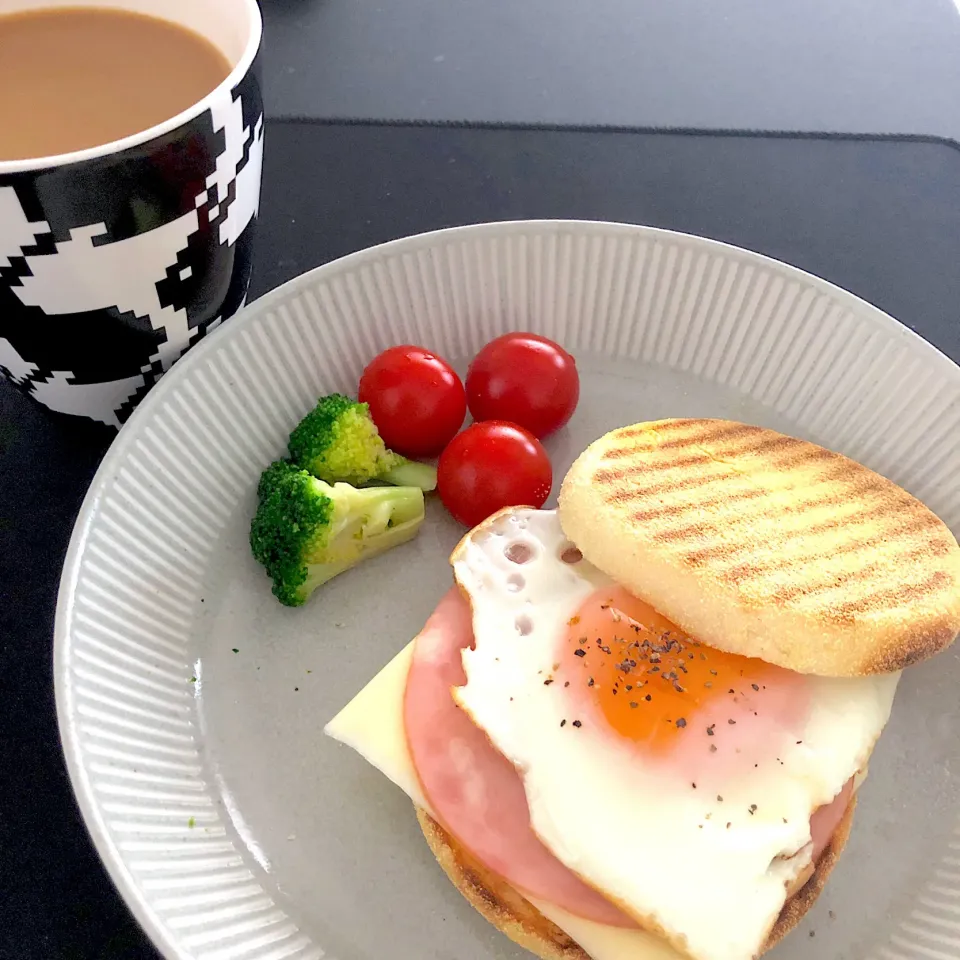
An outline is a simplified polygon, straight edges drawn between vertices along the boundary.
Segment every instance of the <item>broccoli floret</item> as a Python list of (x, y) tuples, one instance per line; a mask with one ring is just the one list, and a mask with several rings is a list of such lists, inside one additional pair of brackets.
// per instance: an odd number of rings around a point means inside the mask
[(425, 491), (435, 490), (437, 480), (436, 469), (429, 465), (409, 460), (387, 448), (370, 416), (368, 405), (356, 402), (340, 394), (333, 394), (321, 399), (313, 410), (304, 417), (291, 434), (288, 445), (292, 461), (315, 476), (330, 483), (343, 482), (359, 486), (375, 480), (402, 486), (416, 486)]
[(258, 487), (259, 504), (250, 528), (250, 542), (254, 558), (263, 565), (273, 581), (273, 593), (283, 603), (292, 607), (302, 605), (317, 587), (369, 557), (377, 555), (414, 537), (424, 518), (423, 492), (418, 487), (374, 487), (360, 490), (343, 483), (330, 485), (287, 461), (276, 461), (263, 472)]

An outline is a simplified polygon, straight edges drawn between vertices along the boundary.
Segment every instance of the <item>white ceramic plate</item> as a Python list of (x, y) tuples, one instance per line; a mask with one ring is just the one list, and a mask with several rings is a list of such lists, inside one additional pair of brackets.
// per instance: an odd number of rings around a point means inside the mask
[[(56, 622), (56, 692), (62, 736), (73, 782), (89, 829), (119, 889), (163, 953), (170, 958), (269, 960), (311, 957), (487, 960), (523, 955), (461, 900), (423, 844), (407, 798), (356, 755), (320, 735), (323, 724), (416, 633), (451, 579), (445, 558), (461, 532), (436, 502), (417, 541), (336, 579), (301, 610), (282, 609), (248, 552), (247, 533), (259, 470), (284, 450), (288, 431), (322, 393), (353, 390), (364, 363), (388, 344), (424, 343), (462, 365), (488, 339), (511, 328), (536, 330), (565, 344), (577, 357), (584, 386), (573, 423), (548, 443), (558, 478), (585, 444), (615, 425), (668, 416), (727, 417), (779, 428), (838, 449), (900, 482), (960, 531), (960, 369), (891, 318), (841, 290), (785, 265), (714, 242), (635, 226), (574, 222), (484, 224), (405, 239), (324, 266), (267, 295), (190, 353), (153, 391), (113, 444), (85, 500), (65, 565)], [(818, 906), (776, 953), (781, 960), (960, 959), (960, 660), (952, 651), (907, 673), (873, 763), (848, 849)]]

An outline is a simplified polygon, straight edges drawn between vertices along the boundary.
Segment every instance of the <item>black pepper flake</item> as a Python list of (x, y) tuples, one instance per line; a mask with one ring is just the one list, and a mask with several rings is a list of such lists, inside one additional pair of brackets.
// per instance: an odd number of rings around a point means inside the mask
[(723, 798), (721, 795), (717, 795), (717, 801), (719, 802), (723, 802)]
[(562, 719), (560, 723), (560, 726), (561, 728), (565, 726), (567, 721), (565, 720), (567, 719)]
[(587, 637), (585, 636), (581, 636), (578, 640), (579, 645), (583, 645), (587, 643)]
[(812, 938), (816, 937), (815, 936), (815, 931), (813, 930), (812, 929), (809, 933), (809, 937)]
[(798, 740), (797, 742), (796, 740), (796, 745), (800, 745), (804, 742), (802, 740)]
[(731, 718), (727, 721), (729, 725), (736, 725), (736, 721), (733, 719)]
[(697, 784), (694, 782), (693, 781), (691, 785), (693, 789), (697, 789)]
[(674, 688), (676, 692), (681, 694), (686, 692), (686, 688), (685, 688), (677, 682), (674, 682)]
[(650, 694), (646, 694), (644, 698), (645, 701), (649, 702), (652, 700), (652, 696)]
[(731, 687), (728, 691), (729, 694), (734, 694), (735, 692), (736, 691), (732, 688)]
[(749, 808), (748, 807), (748, 812), (752, 815), (756, 812), (757, 808), (757, 804), (751, 804)]
[(784, 824), (787, 824), (788, 822), (787, 818), (782, 818)]
[(585, 657), (586, 653), (586, 651), (578, 648), (574, 651), (574, 655), (580, 657)]
[(599, 648), (603, 653), (609, 655), (611, 652), (610, 646), (602, 645)]
[(565, 688), (570, 686), (570, 681), (566, 681), (565, 680), (564, 685)]
[(706, 729), (707, 735), (711, 737), (715, 735), (715, 724), (710, 724)]
[(713, 753), (717, 752), (718, 747), (717, 749), (716, 745), (712, 744), (710, 746), (710, 752)]
[(759, 686), (755, 683), (754, 683), (750, 685), (754, 691), (759, 691)]
[(650, 668), (649, 672), (652, 673), (658, 673), (660, 669), (659, 667), (655, 666), (654, 666)]
[(836, 919), (836, 915), (834, 911), (830, 910), (829, 912), (828, 910), (828, 915), (831, 920), (835, 920)]
[(583, 725), (582, 724), (580, 720), (574, 720), (572, 723), (573, 727), (579, 728)]
[(299, 691), (299, 687), (294, 687), (294, 691), (297, 692)]
[(712, 676), (717, 676), (718, 672), (714, 669), (710, 669), (709, 672)]
[(731, 822), (727, 822), (726, 825), (726, 829), (729, 829), (731, 826)]
[(595, 683), (594, 679), (595, 678), (591, 677), (588, 680), (588, 687), (593, 687)]
[(612, 693), (613, 695), (617, 695), (618, 693), (618, 689), (615, 685), (612, 689)]
[(677, 719), (676, 724), (677, 728), (682, 729), (686, 727), (687, 723), (686, 719), (681, 717)]
[(547, 679), (543, 681), (543, 685), (547, 686), (552, 684), (554, 682), (553, 678), (547, 678)]
[(625, 687), (626, 691), (632, 691), (634, 685), (628, 684)]
[(638, 702), (634, 701), (629, 701), (629, 705), (631, 709), (637, 708), (639, 706)]

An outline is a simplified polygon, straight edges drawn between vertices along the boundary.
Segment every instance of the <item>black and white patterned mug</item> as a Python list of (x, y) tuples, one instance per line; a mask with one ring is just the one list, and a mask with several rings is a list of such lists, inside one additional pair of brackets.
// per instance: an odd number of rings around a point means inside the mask
[[(252, 232), (258, 214), (263, 144), (263, 116), (258, 64), (262, 23), (257, 0), (111, 0), (110, 6), (153, 15), (186, 26), (215, 44), (233, 67), (223, 83), (191, 107), (166, 122), (119, 141), (69, 154), (34, 160), (0, 161), (0, 372), (51, 409), (120, 426), (149, 389), (189, 347), (243, 307), (250, 276)], [(0, 0), (0, 14), (38, 8), (37, 0)], [(70, 0), (70, 6), (107, 6), (100, 0)]]

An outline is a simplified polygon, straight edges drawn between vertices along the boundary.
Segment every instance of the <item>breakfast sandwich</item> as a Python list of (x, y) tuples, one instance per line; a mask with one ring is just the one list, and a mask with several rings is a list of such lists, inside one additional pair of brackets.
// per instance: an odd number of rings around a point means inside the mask
[(666, 420), (618, 429), (590, 446), (566, 474), (556, 511), (511, 507), (487, 519), (465, 536), (451, 557), (454, 583), (420, 634), (327, 725), (326, 733), (359, 751), (411, 797), (427, 844), (450, 879), (479, 912), (512, 939), (542, 958), (610, 960), (752, 960), (790, 931), (812, 905), (845, 844), (871, 752), (889, 717), (900, 670), (949, 646), (960, 628), (960, 546), (935, 514), (894, 484), (843, 456), (769, 430), (726, 421)]

